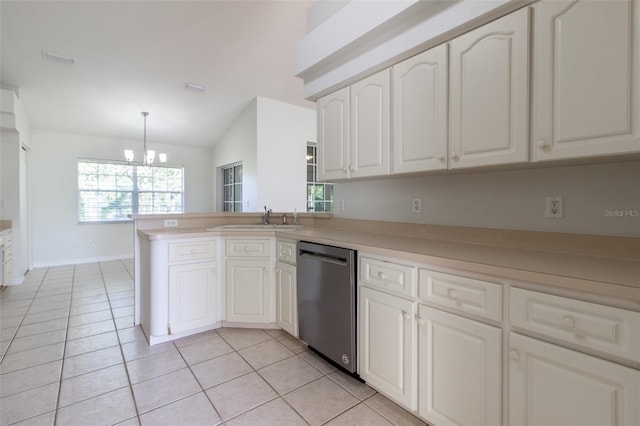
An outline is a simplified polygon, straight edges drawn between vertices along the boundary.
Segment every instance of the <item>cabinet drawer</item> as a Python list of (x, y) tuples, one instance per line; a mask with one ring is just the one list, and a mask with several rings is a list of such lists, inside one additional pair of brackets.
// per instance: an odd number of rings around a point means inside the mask
[(364, 257), (360, 257), (360, 281), (365, 284), (380, 288), (390, 290), (408, 296), (413, 296), (414, 292), (416, 277), (416, 268), (410, 266)]
[(296, 244), (292, 242), (277, 240), (277, 260), (280, 261), (292, 264), (296, 264)]
[(190, 242), (176, 243), (168, 243), (169, 253), (169, 257), (168, 255), (169, 262), (191, 260), (195, 259), (214, 258), (216, 254), (216, 242), (213, 240), (209, 241)]
[(226, 239), (225, 253), (227, 257), (270, 257), (270, 245), (271, 241), (268, 239)]
[(556, 339), (586, 348), (596, 350), (633, 361), (640, 362), (640, 313), (578, 300), (517, 288), (511, 288), (510, 293), (510, 320), (513, 327), (538, 333)]
[(502, 285), (485, 281), (420, 269), (419, 274), (419, 297), (432, 304), (448, 308), (458, 312), (471, 314), (498, 322), (502, 320)]

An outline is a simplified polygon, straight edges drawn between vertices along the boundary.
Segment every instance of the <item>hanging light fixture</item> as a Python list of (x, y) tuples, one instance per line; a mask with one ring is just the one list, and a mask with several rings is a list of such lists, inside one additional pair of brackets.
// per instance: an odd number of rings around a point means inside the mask
[[(144, 118), (144, 124), (143, 147), (143, 160), (141, 164), (147, 166), (152, 166), (154, 162), (155, 158), (155, 150), (147, 150), (146, 137), (146, 123), (147, 117), (150, 113), (142, 111), (141, 114)], [(133, 163), (134, 157), (134, 151), (130, 149), (125, 149), (124, 154), (125, 158), (128, 163)], [(165, 165), (167, 158), (167, 153), (159, 153), (159, 160), (162, 165)]]

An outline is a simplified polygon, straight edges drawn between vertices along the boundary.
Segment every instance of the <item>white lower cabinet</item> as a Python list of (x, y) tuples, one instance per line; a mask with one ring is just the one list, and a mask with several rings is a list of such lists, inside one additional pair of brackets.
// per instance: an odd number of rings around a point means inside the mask
[(535, 426), (560, 425), (600, 426), (609, 425), (640, 425), (640, 371), (511, 332), (510, 336), (509, 393), (509, 424)]
[(359, 287), (359, 320), (358, 324), (359, 346), (358, 354), (359, 370), (360, 377), (377, 390), (411, 410), (417, 410), (417, 373), (415, 363), (415, 317), (416, 303), (405, 299), (374, 290), (367, 287)]
[(147, 240), (141, 243), (142, 260), (140, 267), (141, 284), (140, 289), (140, 324), (148, 340), (151, 345), (164, 342), (218, 327), (222, 319), (223, 306), (221, 300), (222, 289), (219, 283), (217, 252), (218, 238), (181, 238), (173, 240), (161, 239)]
[(275, 240), (271, 238), (245, 238), (235, 237), (225, 239), (226, 273), (226, 321), (229, 322), (266, 324), (275, 322), (275, 307), (273, 269), (274, 262), (272, 256), (275, 249)]
[(501, 424), (502, 412), (502, 365), (501, 361), (502, 341), (502, 330), (498, 328), (467, 319), (419, 304), (418, 328), (419, 410), (419, 414), (434, 425), (484, 425), (491, 426)]
[(270, 260), (240, 259), (226, 259), (226, 297), (227, 321), (232, 322), (266, 323), (271, 322), (271, 295)]
[(218, 311), (218, 289), (216, 264), (213, 260), (194, 263), (168, 266), (169, 278), (169, 334), (179, 333), (213, 324), (217, 321)]
[(296, 266), (287, 264), (282, 262), (278, 262), (276, 270), (276, 309), (277, 315), (276, 322), (284, 331), (298, 338), (297, 292), (297, 287)]

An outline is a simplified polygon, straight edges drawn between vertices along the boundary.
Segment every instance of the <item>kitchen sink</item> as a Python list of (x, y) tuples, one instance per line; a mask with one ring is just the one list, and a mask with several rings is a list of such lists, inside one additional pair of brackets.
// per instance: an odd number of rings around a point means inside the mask
[(210, 231), (219, 230), (246, 230), (250, 231), (261, 230), (295, 230), (303, 227), (300, 225), (290, 225), (268, 224), (240, 224), (236, 225), (224, 225), (208, 228), (206, 229)]

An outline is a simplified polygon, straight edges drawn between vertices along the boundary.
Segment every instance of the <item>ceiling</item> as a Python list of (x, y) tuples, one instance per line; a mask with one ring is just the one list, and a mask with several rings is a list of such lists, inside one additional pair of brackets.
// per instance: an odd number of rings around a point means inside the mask
[[(2, 1), (0, 5), (1, 31), (0, 85), (18, 88), (32, 128), (133, 140), (142, 138), (143, 121), (140, 111), (149, 111), (147, 137), (149, 141), (196, 146), (213, 146), (226, 129), (256, 95), (314, 109), (316, 104), (303, 99), (302, 81), (293, 75), (293, 47), (306, 34), (306, 12), (313, 2), (304, 0), (275, 1), (271, 0), (139, 1)], [(73, 65), (43, 59), (42, 49), (76, 59)], [(204, 94), (184, 89), (186, 82), (206, 86)]]

